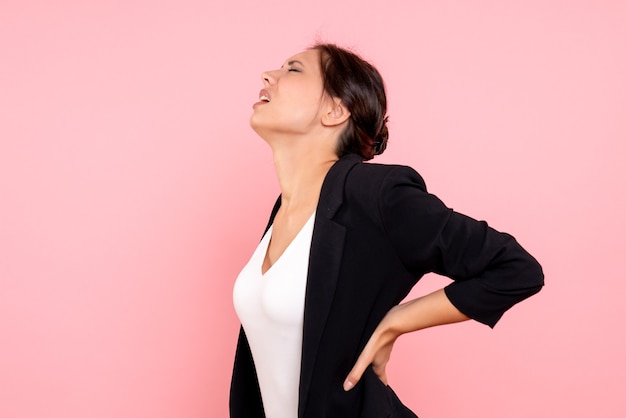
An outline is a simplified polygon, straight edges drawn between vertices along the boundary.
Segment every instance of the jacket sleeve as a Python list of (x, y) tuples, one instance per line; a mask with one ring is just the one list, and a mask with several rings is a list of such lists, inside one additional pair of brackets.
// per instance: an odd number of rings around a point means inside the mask
[(409, 167), (395, 166), (390, 170), (381, 184), (379, 208), (384, 227), (401, 260), (410, 271), (419, 276), (432, 271), (449, 277), (455, 281), (445, 288), (445, 292), (452, 304), (467, 316), (492, 327), (510, 307), (538, 292), (543, 285), (543, 273), (540, 265), (530, 254), (523, 249), (511, 235), (499, 232), (488, 226), (486, 222), (476, 220), (447, 208), (436, 196), (428, 193), (420, 175)]

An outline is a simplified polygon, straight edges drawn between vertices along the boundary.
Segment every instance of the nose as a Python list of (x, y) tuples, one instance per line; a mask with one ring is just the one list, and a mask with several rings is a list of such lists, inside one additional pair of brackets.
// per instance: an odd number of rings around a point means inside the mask
[(274, 75), (274, 71), (264, 71), (261, 76), (262, 76), (262, 81), (265, 87), (275, 84), (276, 80), (276, 76)]

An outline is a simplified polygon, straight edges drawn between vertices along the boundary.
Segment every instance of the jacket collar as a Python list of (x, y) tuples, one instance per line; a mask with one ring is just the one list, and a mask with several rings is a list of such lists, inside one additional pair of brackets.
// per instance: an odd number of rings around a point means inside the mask
[(343, 201), (344, 191), (344, 186), (347, 175), (354, 166), (362, 161), (358, 155), (354, 154), (347, 154), (339, 159), (330, 169), (326, 176), (321, 189), (320, 196), (317, 209), (318, 213), (331, 219), (340, 207)]
[(350, 154), (343, 157), (334, 164), (326, 175), (321, 190), (317, 208), (310, 254), (306, 289), (304, 315), (303, 337), (298, 414), (300, 418), (304, 417), (317, 355), (323, 332), (330, 310), (340, 270), (345, 236), (345, 227), (335, 222), (333, 218), (342, 205), (344, 197), (344, 186), (348, 174), (353, 167), (362, 161), (358, 155)]

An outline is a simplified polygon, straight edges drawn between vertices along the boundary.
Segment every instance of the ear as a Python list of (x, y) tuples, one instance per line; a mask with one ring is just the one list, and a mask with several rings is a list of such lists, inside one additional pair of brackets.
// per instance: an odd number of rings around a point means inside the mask
[(323, 114), (322, 119), (322, 124), (328, 127), (337, 126), (343, 124), (351, 115), (348, 109), (342, 103), (341, 99), (337, 98), (333, 98), (329, 101), (329, 105), (327, 111)]

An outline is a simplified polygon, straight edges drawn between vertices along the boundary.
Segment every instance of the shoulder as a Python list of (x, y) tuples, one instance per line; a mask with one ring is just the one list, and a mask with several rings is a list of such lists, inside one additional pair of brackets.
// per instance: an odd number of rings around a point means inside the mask
[(351, 170), (346, 180), (346, 190), (350, 192), (370, 194), (375, 193), (379, 195), (398, 186), (411, 186), (426, 192), (426, 186), (423, 178), (416, 170), (408, 166), (400, 165), (369, 163), (359, 163)]

